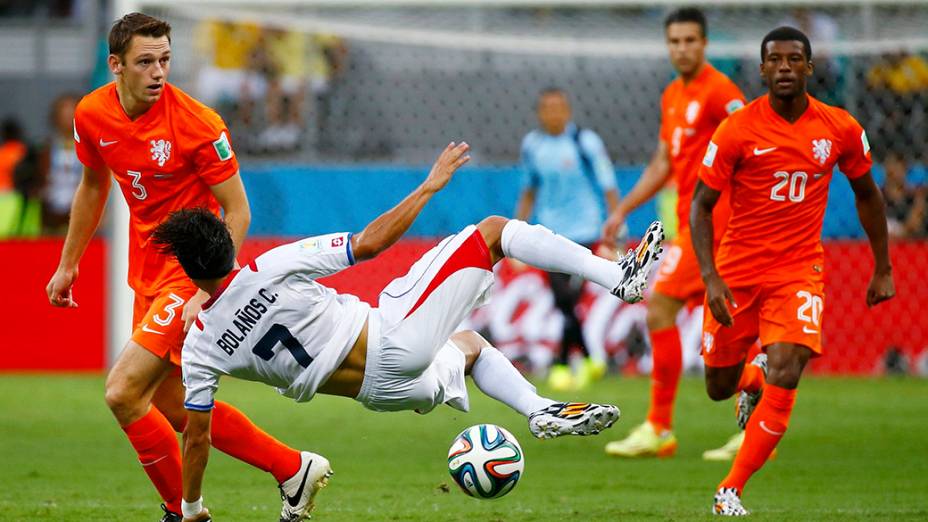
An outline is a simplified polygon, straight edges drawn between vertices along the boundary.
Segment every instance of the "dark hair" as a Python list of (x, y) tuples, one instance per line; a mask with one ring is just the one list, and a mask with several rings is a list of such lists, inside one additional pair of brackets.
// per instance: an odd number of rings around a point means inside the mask
[(21, 125), (18, 120), (13, 117), (7, 117), (0, 124), (0, 142), (10, 141), (15, 140), (19, 141), (23, 139), (23, 130)]
[(152, 241), (159, 252), (172, 255), (177, 258), (188, 277), (192, 279), (215, 279), (223, 277), (230, 273), (234, 267), (235, 249), (229, 230), (221, 219), (206, 208), (191, 208), (172, 212), (167, 219), (158, 225), (152, 235)]
[(707, 23), (705, 15), (700, 9), (693, 7), (684, 7), (672, 11), (665, 19), (664, 23), (665, 33), (671, 24), (678, 23), (697, 23), (700, 27), (702, 36), (705, 38), (707, 34)]
[(170, 43), (171, 26), (167, 22), (138, 12), (134, 12), (124, 16), (114, 23), (109, 33), (108, 39), (109, 53), (123, 58), (128, 50), (133, 36), (161, 37), (166, 35)]
[(762, 41), (761, 48), (761, 57), (762, 63), (766, 58), (766, 46), (768, 42), (775, 41), (797, 41), (802, 43), (804, 48), (804, 53), (807, 61), (811, 61), (812, 57), (812, 50), (810, 42), (808, 38), (803, 32), (796, 28), (788, 26), (781, 26), (769, 32)]

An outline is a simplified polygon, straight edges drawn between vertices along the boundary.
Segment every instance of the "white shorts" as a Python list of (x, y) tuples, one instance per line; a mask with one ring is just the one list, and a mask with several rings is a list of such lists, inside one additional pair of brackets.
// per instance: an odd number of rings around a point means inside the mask
[(469, 408), (464, 376), (465, 356), (449, 339), (461, 323), (477, 307), (484, 303), (494, 280), (489, 250), (476, 227), (471, 225), (458, 234), (448, 237), (421, 257), (403, 277), (393, 280), (380, 294), (378, 308), (371, 310), (368, 321), (368, 337), (365, 376), (357, 400), (370, 410), (383, 411), (415, 410), (424, 414), (443, 402), (464, 412)]

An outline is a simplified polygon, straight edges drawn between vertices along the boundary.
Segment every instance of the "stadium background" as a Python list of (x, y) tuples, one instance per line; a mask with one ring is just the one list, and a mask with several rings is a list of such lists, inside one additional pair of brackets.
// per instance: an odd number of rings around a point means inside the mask
[[(136, 7), (167, 18), (174, 25), (172, 82), (212, 103), (228, 121), (254, 214), (243, 260), (288, 239), (336, 230), (356, 230), (399, 199), (423, 177), (433, 156), (449, 140), (466, 140), (473, 146), (474, 161), (426, 208), (406, 239), (374, 265), (358, 267), (330, 280), (332, 285), (373, 300), (381, 287), (438, 238), (490, 214), (512, 215), (520, 185), (518, 154), (521, 137), (534, 127), (534, 97), (543, 86), (558, 85), (569, 91), (577, 124), (597, 130), (606, 142), (623, 193), (633, 185), (654, 145), (658, 127), (660, 90), (673, 76), (661, 38), (661, 18), (675, 2), (598, 1), (270, 2), (258, 10), (245, 1), (102, 2), (96, 1), (0, 2), (0, 92), (0, 115), (11, 115), (23, 122), (28, 140), (39, 144), (50, 131), (46, 108), (60, 92), (83, 92), (107, 80), (104, 35), (115, 13)], [(904, 158), (908, 185), (924, 188), (928, 88), (927, 41), (922, 30), (928, 23), (928, 7), (919, 2), (862, 0), (839, 2), (708, 2), (710, 59), (752, 98), (763, 93), (756, 70), (759, 37), (770, 27), (783, 23), (808, 24), (818, 71), (810, 89), (818, 98), (847, 107), (869, 131), (877, 164), (873, 172), (882, 184), (885, 158), (891, 152)], [(127, 335), (119, 212), (113, 212), (81, 264), (77, 310), (51, 310), (41, 292), (57, 261), (61, 238), (35, 236), (26, 229), (0, 242), (0, 269), (8, 298), (0, 304), (0, 314), (17, 323), (0, 332), (0, 368), (7, 370), (101, 370)], [(829, 260), (825, 326), (827, 356), (814, 364), (816, 372), (865, 374), (924, 369), (928, 351), (928, 290), (920, 279), (928, 267), (928, 245), (923, 236), (892, 241), (898, 298), (870, 311), (862, 301), (872, 265), (846, 179), (835, 176), (823, 233)], [(556, 315), (542, 291), (507, 297), (507, 308), (491, 310), (474, 319), (514, 356), (549, 348), (556, 340)], [(640, 328), (629, 337), (601, 332), (619, 371), (643, 371)], [(654, 216), (670, 217), (672, 187), (629, 219), (632, 237)], [(296, 93), (274, 113), (280, 98), (273, 85), (288, 89), (286, 75), (298, 78)], [(503, 272), (498, 291), (502, 295), (514, 277), (540, 277), (534, 273)], [(286, 67), (273, 64), (280, 54), (288, 57)]]

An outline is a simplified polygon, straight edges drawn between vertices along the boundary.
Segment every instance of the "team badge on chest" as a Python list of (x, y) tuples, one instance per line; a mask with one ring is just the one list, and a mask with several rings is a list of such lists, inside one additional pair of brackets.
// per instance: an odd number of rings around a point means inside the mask
[(166, 161), (170, 158), (172, 146), (170, 141), (162, 139), (160, 140), (151, 140), (150, 142), (152, 147), (150, 151), (152, 155), (151, 159), (158, 162), (159, 167), (163, 167)]
[(814, 158), (817, 161), (822, 165), (826, 163), (831, 154), (832, 142), (827, 139), (819, 139), (815, 140), (812, 140), (812, 150)]

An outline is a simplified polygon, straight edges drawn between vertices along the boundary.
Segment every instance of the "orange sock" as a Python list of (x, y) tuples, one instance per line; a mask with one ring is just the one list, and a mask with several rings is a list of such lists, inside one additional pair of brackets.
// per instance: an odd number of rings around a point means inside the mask
[(256, 426), (239, 410), (229, 404), (217, 401), (213, 413), (211, 429), (212, 445), (223, 452), (271, 474), (280, 484), (297, 473), (301, 464), (301, 457), (299, 452), (283, 444)]
[(175, 432), (170, 423), (158, 409), (152, 407), (146, 415), (123, 428), (130, 442), (138, 455), (139, 461), (169, 510), (177, 513), (181, 513), (182, 483), (182, 466), (180, 449)]
[(653, 367), (651, 379), (651, 399), (649, 411), (647, 418), (658, 432), (671, 428), (674, 403), (682, 368), (682, 350), (679, 332), (676, 326), (650, 332), (653, 358)]
[(740, 379), (738, 385), (738, 390), (741, 390), (753, 393), (763, 387), (765, 378), (762, 370), (758, 367), (750, 364), (761, 351), (760, 345), (756, 343), (751, 346), (748, 352), (745, 361), (745, 365)]
[(741, 493), (745, 484), (754, 473), (761, 468), (775, 448), (788, 427), (790, 417), (795, 401), (797, 391), (767, 384), (762, 397), (747, 425), (744, 442), (737, 455), (728, 476), (720, 483), (719, 487), (734, 487)]

